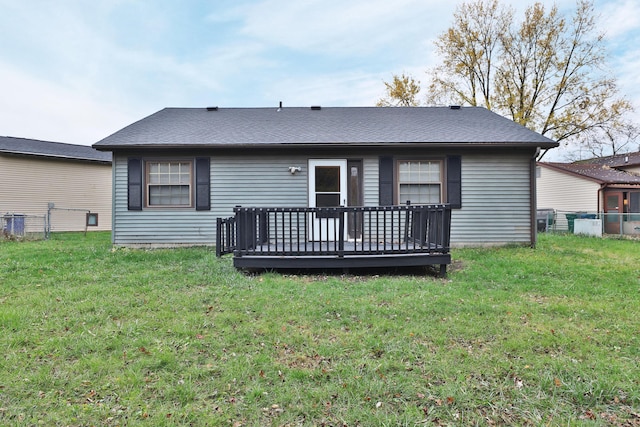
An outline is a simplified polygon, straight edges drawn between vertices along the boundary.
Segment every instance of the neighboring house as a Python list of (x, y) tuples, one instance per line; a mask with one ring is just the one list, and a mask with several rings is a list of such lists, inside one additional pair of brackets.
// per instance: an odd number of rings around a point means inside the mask
[[(535, 160), (538, 150), (556, 147), (557, 143), (483, 108), (475, 107), (436, 107), (394, 108), (367, 107), (305, 108), (211, 108), (166, 108), (136, 122), (93, 145), (95, 149), (113, 152), (114, 195), (113, 206), (113, 241), (115, 245), (150, 246), (189, 244), (214, 245), (216, 237), (216, 218), (230, 216), (235, 206), (275, 207), (404, 205), (409, 200), (414, 204), (449, 203), (452, 207), (451, 243), (455, 246), (519, 243), (532, 245), (535, 241)], [(335, 170), (337, 187), (330, 190), (329, 177)]]
[(599, 157), (575, 162), (577, 164), (588, 164), (606, 166), (615, 169), (640, 175), (640, 151), (638, 152), (627, 153), (603, 157)]
[(111, 178), (111, 154), (98, 151), (89, 146), (85, 146), (11, 137), (0, 137), (0, 215), (13, 214), (33, 216), (50, 217), (50, 231), (85, 231), (87, 211), (98, 214), (98, 225), (90, 227), (90, 230), (111, 230), (112, 183)]
[(640, 156), (637, 152), (625, 155), (609, 157), (571, 163), (538, 163), (537, 180), (537, 201), (539, 210), (553, 209), (561, 214), (555, 216), (563, 228), (565, 219), (563, 214), (579, 212), (606, 214), (604, 228), (605, 233), (620, 234), (637, 234), (637, 228), (640, 224), (640, 175), (636, 172), (640, 166)]

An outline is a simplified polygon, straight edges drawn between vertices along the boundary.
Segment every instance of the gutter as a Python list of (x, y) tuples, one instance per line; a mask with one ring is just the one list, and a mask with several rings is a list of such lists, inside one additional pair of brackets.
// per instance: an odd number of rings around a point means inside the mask
[(23, 152), (12, 150), (0, 150), (0, 154), (4, 154), (17, 156), (32, 157), (39, 157), (46, 158), (61, 159), (83, 161), (103, 163), (108, 164), (112, 163), (112, 160), (99, 159), (95, 158), (82, 157), (52, 154), (48, 153), (30, 152)]
[(93, 148), (100, 151), (106, 151), (140, 149), (226, 149), (295, 148), (326, 148), (330, 147), (347, 148), (397, 148), (401, 147), (422, 148), (476, 148), (483, 147), (506, 148), (548, 148), (546, 149), (557, 147), (557, 144), (549, 147), (549, 143), (534, 143), (512, 142), (506, 143), (488, 142), (484, 143), (470, 142), (439, 142), (435, 143), (425, 142), (362, 142), (356, 143), (334, 142), (311, 142), (309, 143), (235, 143), (219, 144), (204, 143), (200, 144), (152, 143), (117, 145), (92, 145)]

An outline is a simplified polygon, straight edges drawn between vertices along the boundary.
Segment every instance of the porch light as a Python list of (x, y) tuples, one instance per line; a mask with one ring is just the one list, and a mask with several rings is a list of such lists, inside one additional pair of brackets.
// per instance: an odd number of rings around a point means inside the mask
[(291, 174), (294, 175), (298, 172), (301, 172), (302, 168), (298, 166), (290, 166), (288, 169)]

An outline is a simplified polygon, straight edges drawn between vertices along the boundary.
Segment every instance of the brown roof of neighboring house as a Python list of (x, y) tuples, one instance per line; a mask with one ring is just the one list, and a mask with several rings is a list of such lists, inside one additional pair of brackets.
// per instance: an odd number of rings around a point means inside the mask
[(588, 164), (605, 165), (614, 168), (620, 168), (636, 166), (640, 166), (640, 152), (634, 152), (628, 153), (614, 155), (605, 157), (601, 157), (584, 160), (581, 160), (575, 163), (584, 164)]
[(625, 171), (612, 168), (606, 165), (578, 163), (562, 163), (540, 162), (539, 165), (549, 167), (553, 169), (580, 176), (592, 180), (596, 181), (602, 184), (621, 184), (640, 185), (640, 175)]

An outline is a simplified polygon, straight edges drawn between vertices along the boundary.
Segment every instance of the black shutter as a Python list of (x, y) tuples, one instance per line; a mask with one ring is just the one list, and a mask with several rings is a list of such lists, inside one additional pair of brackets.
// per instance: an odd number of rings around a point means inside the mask
[(135, 210), (139, 211), (142, 210), (143, 191), (142, 178), (142, 160), (139, 158), (128, 158), (128, 210)]
[(379, 156), (379, 205), (384, 206), (393, 205), (394, 188), (393, 184), (394, 180), (393, 167), (393, 157), (389, 156)]
[(447, 156), (447, 201), (453, 209), (460, 209), (462, 206), (461, 191), (462, 193), (461, 182), (461, 156)]
[(196, 179), (195, 183), (196, 187), (196, 210), (211, 210), (210, 199), (210, 160), (207, 156), (201, 158), (196, 158), (196, 165), (195, 169)]

